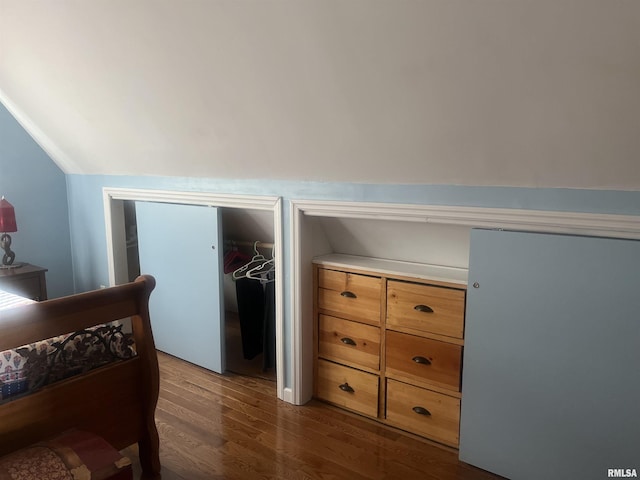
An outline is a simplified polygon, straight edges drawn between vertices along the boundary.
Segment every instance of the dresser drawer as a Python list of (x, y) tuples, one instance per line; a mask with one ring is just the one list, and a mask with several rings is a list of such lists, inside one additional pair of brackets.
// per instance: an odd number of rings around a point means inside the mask
[(427, 285), (390, 280), (387, 289), (387, 325), (392, 326), (405, 327), (417, 330), (458, 338), (463, 338), (465, 298), (465, 291)]
[(377, 327), (321, 314), (319, 318), (318, 349), (319, 356), (328, 359), (353, 364), (379, 371), (380, 365), (380, 329)]
[(317, 397), (337, 405), (371, 417), (377, 417), (378, 405), (378, 394), (379, 376), (367, 373), (358, 370), (319, 359), (316, 383)]
[(459, 399), (425, 389), (388, 379), (387, 386), (386, 420), (390, 424), (457, 448), (459, 443), (460, 401)]
[(337, 313), (342, 317), (374, 325), (380, 325), (380, 301), (382, 280), (380, 278), (320, 268), (318, 272), (318, 308)]
[(390, 374), (395, 374), (405, 376), (430, 383), (438, 386), (456, 391), (460, 391), (462, 354), (461, 346), (412, 335), (387, 330), (386, 337), (386, 371)]

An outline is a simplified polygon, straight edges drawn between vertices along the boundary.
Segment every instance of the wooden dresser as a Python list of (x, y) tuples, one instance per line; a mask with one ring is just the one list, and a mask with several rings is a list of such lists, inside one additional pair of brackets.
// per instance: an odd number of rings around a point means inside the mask
[(25, 264), (19, 267), (8, 269), (0, 269), (0, 289), (8, 292), (28, 298), (33, 300), (40, 301), (47, 299), (47, 293), (45, 273), (47, 269), (33, 265)]
[(467, 270), (463, 269), (335, 254), (314, 258), (314, 394), (318, 398), (344, 408), (452, 447), (458, 447), (461, 394), (461, 380)]

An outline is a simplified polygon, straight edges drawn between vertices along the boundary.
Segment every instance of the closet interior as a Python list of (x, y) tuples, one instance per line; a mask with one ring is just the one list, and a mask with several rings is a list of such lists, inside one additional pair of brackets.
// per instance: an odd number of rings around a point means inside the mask
[(225, 332), (226, 370), (238, 374), (276, 380), (275, 359), (275, 288), (274, 261), (274, 234), (273, 215), (269, 212), (254, 210), (227, 208), (222, 210), (223, 239), (224, 249), (223, 253), (225, 321)]
[[(275, 348), (275, 286), (274, 249), (274, 222), (272, 212), (268, 211), (237, 208), (219, 208), (222, 244), (221, 275), (221, 296), (224, 306), (224, 346), (226, 371), (247, 376), (255, 376), (276, 381)], [(124, 212), (128, 276), (130, 281), (135, 279), (140, 273), (135, 201), (123, 201)]]

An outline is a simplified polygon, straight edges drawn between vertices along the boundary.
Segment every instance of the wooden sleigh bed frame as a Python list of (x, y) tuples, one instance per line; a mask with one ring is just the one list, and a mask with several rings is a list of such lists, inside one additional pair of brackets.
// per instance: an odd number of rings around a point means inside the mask
[(160, 479), (159, 442), (154, 416), (159, 390), (159, 370), (148, 310), (148, 299), (156, 283), (153, 277), (145, 275), (128, 284), (12, 308), (0, 311), (0, 352), (63, 334), (80, 331), (99, 324), (130, 318), (135, 344), (136, 355), (130, 359), (119, 360), (78, 375), (47, 385), (32, 393), (0, 404), (0, 455), (4, 455), (71, 429), (88, 431), (100, 436), (119, 451), (138, 442), (140, 462), (144, 479)]

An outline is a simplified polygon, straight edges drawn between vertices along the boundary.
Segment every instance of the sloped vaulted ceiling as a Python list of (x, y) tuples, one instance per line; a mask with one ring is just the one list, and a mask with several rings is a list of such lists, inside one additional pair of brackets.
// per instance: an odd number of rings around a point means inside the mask
[(631, 0), (0, 0), (0, 99), (66, 172), (86, 174), (123, 174), (368, 182), (640, 189), (640, 2)]

